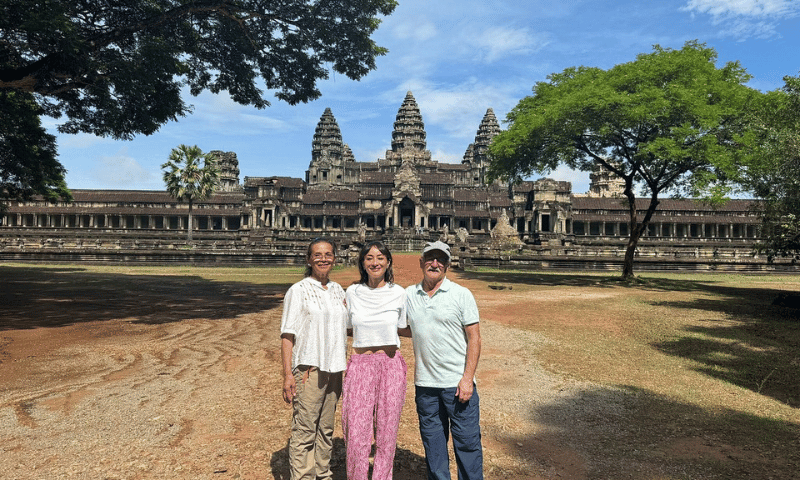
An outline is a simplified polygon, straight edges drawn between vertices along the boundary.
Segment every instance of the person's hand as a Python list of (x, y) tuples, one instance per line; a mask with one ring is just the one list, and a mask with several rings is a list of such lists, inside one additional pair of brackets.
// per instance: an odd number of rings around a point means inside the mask
[(468, 402), (471, 397), (473, 393), (474, 385), (472, 380), (468, 379), (462, 378), (457, 387), (456, 396), (459, 402), (464, 403)]
[(296, 383), (294, 375), (286, 375), (284, 379), (283, 388), (283, 398), (286, 403), (291, 403), (293, 399), (296, 395)]

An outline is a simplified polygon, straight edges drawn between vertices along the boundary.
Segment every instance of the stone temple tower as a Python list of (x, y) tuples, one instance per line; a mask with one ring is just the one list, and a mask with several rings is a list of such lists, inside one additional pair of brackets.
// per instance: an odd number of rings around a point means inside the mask
[(426, 148), (426, 134), (420, 110), (412, 93), (408, 91), (397, 114), (392, 134), (392, 149), (386, 153), (386, 159), (398, 166), (404, 161), (409, 161), (414, 164), (419, 164), (431, 161), (431, 153)]
[(474, 182), (478, 185), (484, 185), (486, 180), (486, 170), (489, 164), (488, 153), (489, 146), (494, 138), (501, 132), (500, 127), (492, 108), (488, 108), (479, 126), (473, 143), (468, 146), (461, 163), (470, 165)]
[(213, 150), (208, 153), (215, 156), (220, 173), (220, 183), (216, 191), (227, 192), (233, 192), (241, 190), (242, 188), (239, 182), (239, 177), (240, 173), (237, 156), (235, 152), (223, 152), (219, 150)]
[(312, 142), (312, 158), (306, 176), (306, 181), (312, 185), (330, 186), (343, 184), (345, 177), (345, 172), (347, 164), (355, 161), (351, 149), (343, 142), (340, 128), (330, 108), (326, 108), (317, 125)]
[(599, 164), (595, 164), (593, 170), (590, 174), (590, 186), (586, 196), (605, 198), (607, 197), (614, 198), (624, 197), (625, 181), (606, 168)]

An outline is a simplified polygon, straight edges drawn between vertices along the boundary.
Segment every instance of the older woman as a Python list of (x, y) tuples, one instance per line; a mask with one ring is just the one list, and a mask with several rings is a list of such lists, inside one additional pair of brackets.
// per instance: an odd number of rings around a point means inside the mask
[(291, 286), (285, 297), (281, 327), (283, 374), (283, 399), (294, 406), (289, 447), (291, 480), (331, 478), (330, 464), (336, 405), (341, 394), (343, 371), (346, 367), (346, 351), (347, 347), (345, 293), (339, 284), (329, 279), (329, 274), (335, 262), (335, 248), (330, 240), (316, 239), (308, 246), (306, 259), (307, 267), (304, 279)]
[(360, 252), (358, 265), (361, 277), (360, 282), (347, 287), (348, 329), (352, 329), (354, 354), (350, 357), (345, 376), (343, 392), (342, 421), (347, 453), (347, 479), (352, 480), (364, 480), (368, 478), (369, 458), (374, 430), (376, 447), (372, 480), (387, 480), (391, 478), (401, 411), (405, 399), (407, 366), (399, 350), (400, 344), (398, 330), (406, 328), (406, 311), (405, 290), (393, 282), (392, 261), (391, 253), (385, 245), (377, 241), (366, 244)]

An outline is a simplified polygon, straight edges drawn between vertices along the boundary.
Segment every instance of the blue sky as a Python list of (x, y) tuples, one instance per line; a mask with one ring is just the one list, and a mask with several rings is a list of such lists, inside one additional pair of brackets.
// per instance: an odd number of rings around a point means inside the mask
[[(75, 189), (125, 189), (164, 190), (160, 166), (178, 144), (197, 145), (205, 152), (212, 150), (235, 151), (242, 176), (286, 176), (303, 178), (309, 165), (313, 132), (325, 108), (330, 107), (341, 129), (344, 142), (349, 145), (358, 161), (376, 161), (390, 148), (392, 125), (407, 90), (414, 93), (426, 126), (428, 148), (439, 162), (459, 163), (488, 107), (493, 109), (501, 123), (520, 99), (530, 94), (534, 83), (566, 68), (580, 65), (606, 68), (635, 59), (636, 54), (652, 51), (653, 44), (679, 49), (687, 41), (696, 39), (716, 49), (720, 63), (738, 60), (753, 77), (748, 85), (764, 92), (782, 87), (784, 76), (800, 74), (800, 0), (643, 0), (625, 1), (565, 0), (560, 3), (536, 0), (490, 1), (464, 0), (400, 0), (394, 14), (384, 19), (373, 39), (390, 52), (377, 60), (378, 68), (357, 82), (338, 74), (321, 83), (322, 98), (307, 104), (290, 106), (269, 95), (272, 106), (262, 110), (236, 104), (224, 95), (203, 94), (185, 99), (194, 106), (193, 114), (166, 125), (151, 136), (140, 135), (131, 141), (116, 141), (91, 135), (61, 135), (54, 130), (58, 120), (44, 119), (51, 132), (57, 135), (60, 161), (66, 167), (68, 187)], [(574, 194), (588, 191), (588, 173), (563, 170), (552, 172), (548, 177), (572, 182)]]

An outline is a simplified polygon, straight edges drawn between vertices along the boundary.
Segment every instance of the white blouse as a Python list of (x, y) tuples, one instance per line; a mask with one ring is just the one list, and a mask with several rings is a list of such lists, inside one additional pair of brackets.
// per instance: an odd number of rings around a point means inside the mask
[(397, 333), (397, 328), (403, 328), (407, 327), (406, 310), (406, 296), (405, 289), (396, 284), (387, 284), (378, 288), (371, 288), (361, 283), (348, 286), (346, 293), (348, 315), (347, 328), (353, 328), (353, 347), (359, 348), (376, 346), (391, 345), (400, 346), (400, 339)]
[(338, 283), (331, 281), (327, 282), (327, 289), (318, 281), (309, 276), (291, 286), (285, 295), (281, 326), (281, 334), (292, 334), (296, 338), (292, 356), (292, 370), (299, 365), (314, 366), (325, 372), (339, 372), (346, 370), (347, 332), (346, 334), (347, 311), (344, 303), (345, 293)]

